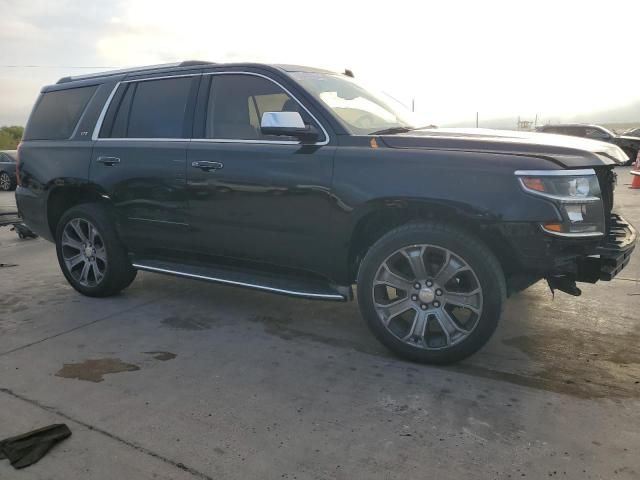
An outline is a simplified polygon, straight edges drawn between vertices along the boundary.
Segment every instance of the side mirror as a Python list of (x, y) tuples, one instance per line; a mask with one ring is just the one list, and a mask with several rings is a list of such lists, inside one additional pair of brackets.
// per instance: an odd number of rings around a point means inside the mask
[(266, 135), (289, 136), (299, 138), (303, 143), (316, 141), (319, 136), (318, 131), (312, 126), (305, 125), (301, 115), (297, 112), (264, 112), (261, 121), (261, 133)]

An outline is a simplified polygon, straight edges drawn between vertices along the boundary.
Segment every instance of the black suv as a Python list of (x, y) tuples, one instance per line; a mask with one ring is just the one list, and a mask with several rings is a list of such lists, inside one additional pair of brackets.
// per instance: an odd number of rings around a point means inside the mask
[(609, 280), (626, 265), (635, 244), (635, 230), (613, 211), (614, 166), (627, 157), (618, 147), (607, 143), (531, 133), (419, 128), (404, 108), (382, 95), (371, 93), (350, 76), (297, 66), (185, 62), (178, 64), (66, 78), (44, 88), (32, 111), (19, 152), (17, 202), (20, 214), (33, 231), (56, 243), (59, 265), (70, 284), (82, 294), (99, 297), (112, 295), (129, 286), (139, 269), (313, 299), (350, 300), (354, 283), (362, 314), (375, 335), (392, 350), (405, 357), (422, 362), (445, 363), (465, 358), (483, 345), (495, 330), (506, 296), (546, 277), (552, 288), (579, 295), (576, 283)]
[(626, 153), (629, 158), (624, 164), (629, 166), (636, 161), (640, 147), (640, 139), (636, 136), (626, 134), (619, 135), (601, 126), (596, 125), (574, 124), (563, 124), (559, 125), (545, 125), (535, 129), (540, 132), (568, 135), (582, 137), (612, 143), (619, 146)]

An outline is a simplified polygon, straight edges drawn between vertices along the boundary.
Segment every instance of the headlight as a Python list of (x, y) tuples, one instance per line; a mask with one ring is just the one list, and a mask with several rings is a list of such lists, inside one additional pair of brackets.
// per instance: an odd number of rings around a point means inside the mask
[(540, 224), (542, 228), (549, 233), (561, 236), (572, 237), (604, 236), (605, 228), (604, 209), (598, 179), (593, 169), (585, 169), (583, 170), (552, 170), (530, 171), (516, 171), (515, 173), (521, 185), (526, 192), (549, 199), (557, 206), (562, 220), (558, 222)]

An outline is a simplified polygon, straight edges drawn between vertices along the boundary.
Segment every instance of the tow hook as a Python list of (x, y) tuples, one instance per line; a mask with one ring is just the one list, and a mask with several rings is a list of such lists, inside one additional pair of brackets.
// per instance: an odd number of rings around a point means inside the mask
[(573, 296), (580, 296), (582, 292), (577, 286), (574, 279), (566, 276), (554, 276), (546, 278), (550, 289), (553, 295), (555, 295), (555, 291), (556, 289)]

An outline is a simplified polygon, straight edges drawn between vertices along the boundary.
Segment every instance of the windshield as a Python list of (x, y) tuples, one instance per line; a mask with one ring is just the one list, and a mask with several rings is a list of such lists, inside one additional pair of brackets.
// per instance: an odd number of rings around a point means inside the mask
[(294, 72), (292, 76), (317, 98), (332, 110), (346, 128), (353, 134), (365, 135), (384, 130), (404, 127), (408, 129), (418, 128), (412, 112), (400, 103), (387, 95), (380, 93), (374, 93), (362, 86), (351, 78), (337, 74), (309, 72)]

